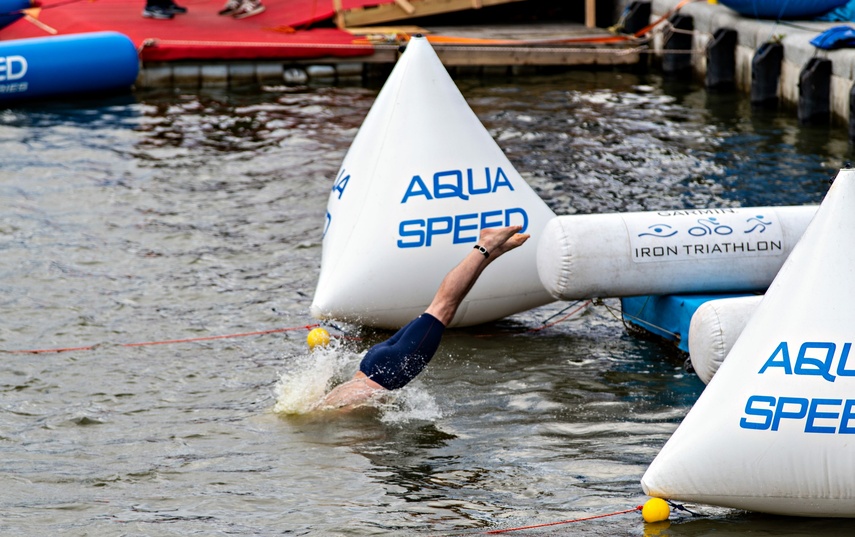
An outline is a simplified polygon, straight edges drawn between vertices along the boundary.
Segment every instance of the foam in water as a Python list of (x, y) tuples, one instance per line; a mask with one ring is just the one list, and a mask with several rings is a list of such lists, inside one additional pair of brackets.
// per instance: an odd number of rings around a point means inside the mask
[[(358, 354), (342, 349), (339, 341), (334, 338), (327, 347), (318, 347), (308, 354), (292, 357), (288, 371), (282, 374), (275, 388), (276, 401), (273, 409), (274, 413), (293, 415), (305, 414), (318, 410), (317, 406), (320, 401), (334, 386), (351, 378), (357, 370), (364, 353)], [(416, 381), (404, 388), (367, 400), (363, 406), (379, 409), (381, 421), (388, 423), (400, 423), (417, 420), (433, 421), (443, 416), (442, 410), (433, 396)]]
[(394, 398), (387, 398), (378, 405), (382, 412), (380, 420), (387, 423), (401, 423), (413, 421), (435, 421), (443, 417), (443, 412), (433, 395), (421, 386), (411, 384), (402, 389), (394, 392)]
[(328, 346), (315, 348), (311, 353), (290, 358), (289, 370), (281, 375), (275, 389), (276, 402), (272, 410), (277, 413), (292, 414), (303, 414), (311, 411), (324, 395), (336, 384), (347, 379), (354, 374), (361, 356), (342, 350), (338, 340), (333, 339)]

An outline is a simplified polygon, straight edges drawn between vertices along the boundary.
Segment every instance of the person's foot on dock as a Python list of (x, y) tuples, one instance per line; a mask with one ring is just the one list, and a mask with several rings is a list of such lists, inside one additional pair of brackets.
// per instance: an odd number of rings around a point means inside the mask
[(218, 13), (219, 15), (226, 16), (230, 16), (237, 12), (241, 5), (241, 0), (228, 0), (222, 9)]
[(260, 0), (242, 0), (239, 7), (232, 15), (234, 19), (241, 19), (262, 13), (266, 9)]
[(185, 14), (188, 12), (188, 8), (178, 5), (174, 1), (170, 1), (166, 7), (175, 15), (181, 14)]
[(142, 13), (142, 18), (150, 18), (160, 20), (166, 20), (174, 18), (174, 13), (169, 7), (161, 5), (148, 5), (147, 3)]

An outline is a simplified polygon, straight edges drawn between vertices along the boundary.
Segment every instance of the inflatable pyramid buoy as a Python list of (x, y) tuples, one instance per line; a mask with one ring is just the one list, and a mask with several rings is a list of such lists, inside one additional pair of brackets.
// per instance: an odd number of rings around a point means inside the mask
[(644, 492), (652, 496), (785, 515), (833, 517), (855, 517), (855, 374), (855, 259), (855, 170), (841, 170), (813, 219), (771, 285), (727, 357), (689, 413), (650, 466), (641, 481)]
[(490, 321), (554, 301), (539, 281), (536, 264), (536, 238), (554, 214), (519, 175), (466, 102), (425, 37), (413, 37), (377, 97), (345, 157), (331, 189), (324, 232), (321, 270), (311, 310), (316, 318), (344, 320), (384, 328), (399, 328), (426, 309), (444, 276), (475, 246), (481, 227), (520, 225), (535, 238), (511, 255), (503, 256), (486, 270), (459, 309), (452, 326), (471, 325)]

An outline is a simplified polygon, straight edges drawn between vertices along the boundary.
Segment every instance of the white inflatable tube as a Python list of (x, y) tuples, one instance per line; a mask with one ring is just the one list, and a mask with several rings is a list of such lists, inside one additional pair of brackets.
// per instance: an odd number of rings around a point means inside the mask
[(688, 344), (691, 363), (697, 375), (704, 383), (708, 384), (728, 354), (762, 299), (761, 295), (710, 300), (701, 305), (692, 316), (689, 329)]
[(563, 300), (666, 294), (761, 291), (766, 289), (805, 230), (817, 210), (817, 206), (792, 206), (721, 209), (701, 209), (592, 215), (558, 216), (548, 223), (538, 243), (537, 268), (542, 284), (555, 298)]

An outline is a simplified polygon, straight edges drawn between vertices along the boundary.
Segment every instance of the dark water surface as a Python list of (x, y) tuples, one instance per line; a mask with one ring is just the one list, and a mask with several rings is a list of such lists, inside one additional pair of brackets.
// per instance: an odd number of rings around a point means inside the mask
[[(144, 93), (111, 102), (0, 108), (0, 350), (90, 348), (44, 354), (0, 354), (0, 535), (409, 535), (468, 534), (622, 511), (645, 502), (639, 478), (704, 387), (669, 344), (629, 336), (618, 318), (619, 302), (609, 299), (543, 331), (537, 328), (573, 304), (557, 303), (486, 326), (451, 331), (425, 374), (385, 405), (342, 416), (299, 412), (328, 380), (349, 376), (366, 347), (385, 334), (340, 325), (349, 337), (326, 351), (309, 354), (305, 341), (308, 311), (320, 266), (320, 240), (329, 188), (341, 161), (378, 91), (367, 87), (314, 87), (226, 93), (169, 91)], [(708, 93), (697, 85), (666, 82), (654, 75), (576, 72), (546, 77), (457, 81), (461, 91), (518, 170), (558, 214), (755, 205), (796, 205), (820, 202), (830, 178), (853, 154), (843, 128), (800, 127), (792, 113), (752, 111), (743, 95)], [(668, 527), (645, 526), (637, 513), (524, 531), (514, 535), (849, 535), (854, 528), (847, 521), (791, 519), (702, 506), (688, 506), (702, 517), (678, 512)], [(245, 333), (280, 328), (295, 330), (269, 334), (137, 347), (127, 344)]]

